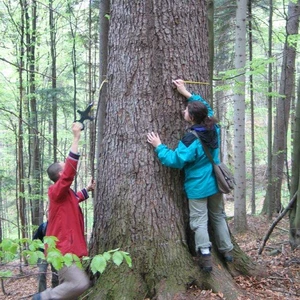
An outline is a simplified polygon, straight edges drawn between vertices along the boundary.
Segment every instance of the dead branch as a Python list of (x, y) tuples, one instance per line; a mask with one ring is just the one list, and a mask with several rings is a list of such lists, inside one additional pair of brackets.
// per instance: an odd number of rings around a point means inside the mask
[(285, 215), (290, 209), (295, 201), (297, 197), (297, 191), (293, 196), (292, 198), (285, 209), (282, 212), (274, 221), (270, 227), (263, 240), (263, 242), (258, 252), (259, 256), (261, 254), (267, 241), (269, 238), (273, 230), (276, 226), (277, 224)]

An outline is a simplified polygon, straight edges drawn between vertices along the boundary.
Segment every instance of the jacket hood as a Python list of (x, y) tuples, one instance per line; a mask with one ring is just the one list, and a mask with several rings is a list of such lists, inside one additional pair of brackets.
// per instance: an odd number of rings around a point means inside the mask
[(198, 124), (191, 126), (190, 130), (194, 130), (203, 143), (208, 147), (214, 149), (218, 148), (218, 136), (216, 128), (216, 124), (212, 129), (207, 129), (207, 128), (201, 125), (196, 125)]

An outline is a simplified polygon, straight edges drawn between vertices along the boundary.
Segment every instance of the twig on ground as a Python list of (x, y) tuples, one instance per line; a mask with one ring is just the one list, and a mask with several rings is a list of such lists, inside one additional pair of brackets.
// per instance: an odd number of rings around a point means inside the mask
[(285, 232), (289, 232), (289, 230), (285, 228), (279, 227), (276, 228), (278, 229)]

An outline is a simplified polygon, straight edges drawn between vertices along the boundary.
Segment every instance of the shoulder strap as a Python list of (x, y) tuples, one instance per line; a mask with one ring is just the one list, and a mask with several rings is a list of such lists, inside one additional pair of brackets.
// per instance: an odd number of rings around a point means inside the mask
[(209, 151), (207, 147), (202, 141), (194, 130), (190, 130), (191, 133), (196, 136), (202, 145), (204, 151), (206, 155), (212, 164), (214, 165), (215, 163), (210, 152)]

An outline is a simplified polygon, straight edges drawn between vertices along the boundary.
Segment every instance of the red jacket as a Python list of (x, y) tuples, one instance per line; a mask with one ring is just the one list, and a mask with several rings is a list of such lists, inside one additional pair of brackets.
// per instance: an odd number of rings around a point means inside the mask
[(49, 203), (49, 209), (48, 224), (46, 234), (48, 236), (56, 236), (58, 239), (56, 246), (63, 254), (70, 253), (74, 254), (80, 257), (88, 255), (87, 247), (84, 235), (84, 221), (82, 212), (78, 202), (88, 199), (88, 192), (84, 189), (76, 193), (70, 188), (73, 182), (76, 173), (79, 155), (70, 152), (68, 157), (66, 160), (64, 169), (58, 181), (51, 185), (48, 190)]

